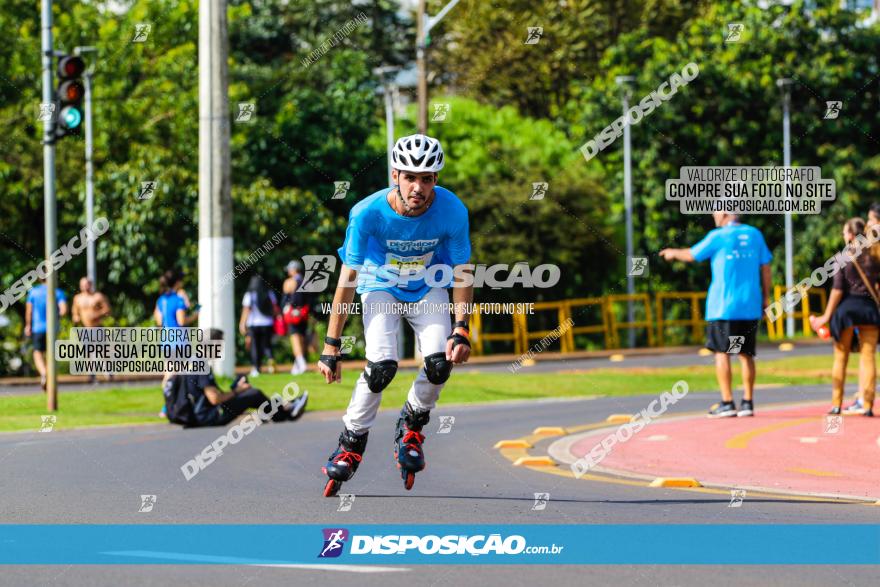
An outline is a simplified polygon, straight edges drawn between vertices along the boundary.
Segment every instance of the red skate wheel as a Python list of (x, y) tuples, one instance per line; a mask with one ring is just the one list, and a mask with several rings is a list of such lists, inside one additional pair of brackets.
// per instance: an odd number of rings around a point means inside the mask
[(325, 486), (323, 493), (324, 497), (335, 497), (338, 491), (341, 486), (341, 482), (333, 479), (329, 479)]
[(405, 488), (408, 490), (411, 490), (414, 484), (415, 474), (412, 472), (407, 472), (404, 481)]

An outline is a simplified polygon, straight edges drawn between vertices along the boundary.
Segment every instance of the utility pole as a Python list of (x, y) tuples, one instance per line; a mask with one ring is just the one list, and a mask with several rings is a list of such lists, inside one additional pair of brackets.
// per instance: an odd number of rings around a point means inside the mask
[[(94, 187), (93, 164), (92, 160), (93, 154), (92, 99), (92, 84), (93, 66), (89, 66), (84, 73), (84, 120), (85, 142), (85, 158), (86, 174), (85, 178), (86, 192), (86, 225), (91, 227), (94, 222)], [(93, 240), (87, 243), (87, 277), (97, 291), (95, 241)], [(76, 56), (88, 52), (97, 52), (95, 47), (89, 46), (85, 47), (75, 47), (74, 52)]]
[(47, 343), (46, 347), (47, 389), (47, 411), (56, 411), (58, 407), (55, 353), (56, 330), (58, 326), (56, 291), (57, 280), (50, 258), (57, 246), (56, 221), (55, 172), (55, 116), (59, 113), (53, 112), (48, 117), (43, 109), (54, 103), (53, 88), (52, 0), (42, 0), (41, 21), (41, 42), (43, 87), (41, 113), (44, 125), (43, 143), (44, 159), (44, 219), (47, 298), (46, 304)]
[(434, 17), (429, 17), (426, 13), (426, 0), (419, 0), (417, 11), (416, 58), (417, 70), (418, 125), (419, 133), (427, 134), (427, 58), (426, 54), (430, 32), (460, 0), (452, 0)]
[[(628, 118), (629, 102), (631, 91), (629, 86), (634, 80), (634, 76), (617, 76), (615, 80), (622, 90), (622, 105), (624, 121), (624, 192), (626, 248), (627, 294), (631, 296), (635, 293), (634, 280), (631, 269), (633, 253), (632, 187), (631, 182), (631, 157), (630, 124)], [(634, 322), (634, 307), (633, 300), (629, 299), (627, 303), (627, 321), (630, 323)], [(635, 347), (635, 331), (631, 326), (628, 330), (628, 346), (631, 348)]]
[(427, 134), (427, 101), (426, 44), (426, 0), (419, 0), (417, 14), (416, 56), (417, 74), (418, 120), (418, 130), (420, 134)]
[[(784, 166), (788, 168), (791, 164), (790, 139), (790, 101), (792, 80), (787, 78), (777, 79), (777, 85), (782, 89), (783, 115), (783, 152)], [(793, 266), (792, 217), (790, 212), (785, 212), (784, 217), (785, 263), (785, 277), (786, 291), (790, 291), (794, 284), (793, 275)], [(786, 336), (792, 338), (795, 334), (795, 323), (793, 313), (788, 312), (786, 316)]]
[(198, 296), (202, 307), (199, 318), (199, 327), (203, 329), (216, 328), (224, 332), (224, 350), (223, 359), (214, 363), (218, 373), (229, 376), (234, 375), (236, 330), (235, 323), (234, 287), (220, 287), (222, 279), (233, 270), (232, 208), (230, 158), (230, 113), (228, 107), (228, 38), (226, 0), (199, 0), (199, 11), (199, 245)]

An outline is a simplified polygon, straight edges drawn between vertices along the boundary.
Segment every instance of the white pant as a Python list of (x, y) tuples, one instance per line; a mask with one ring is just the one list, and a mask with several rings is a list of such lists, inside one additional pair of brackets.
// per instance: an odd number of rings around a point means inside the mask
[[(445, 288), (431, 288), (421, 301), (410, 303), (401, 302), (389, 293), (383, 291), (367, 292), (361, 298), (367, 360), (374, 362), (389, 360), (398, 361), (398, 332), (401, 315), (407, 320), (415, 332), (420, 352), (423, 357), (445, 351), (448, 337), (451, 332), (451, 319), (448, 308), (449, 294)], [(376, 418), (382, 394), (370, 391), (363, 371), (358, 379), (343, 421), (346, 427), (354, 433), (369, 430)], [(427, 379), (424, 368), (420, 368), (418, 374), (409, 391), (407, 400), (416, 410), (430, 410), (434, 407), (444, 384), (432, 384)], [(389, 308), (395, 308), (395, 312), (388, 312)]]

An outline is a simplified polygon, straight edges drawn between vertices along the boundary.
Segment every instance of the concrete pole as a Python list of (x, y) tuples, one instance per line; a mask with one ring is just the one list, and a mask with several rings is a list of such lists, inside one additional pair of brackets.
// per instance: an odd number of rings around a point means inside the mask
[[(627, 275), (627, 294), (631, 295), (635, 294), (634, 278), (631, 274), (630, 266), (633, 255), (633, 229), (632, 206), (631, 160), (630, 124), (627, 118), (627, 113), (629, 109), (629, 94), (628, 89), (624, 88), (622, 101), (624, 121), (624, 183), (625, 217), (626, 251), (627, 261), (626, 265)], [(627, 303), (627, 319), (630, 323), (634, 322), (634, 305), (631, 299)], [(631, 348), (635, 347), (636, 333), (633, 328), (628, 328), (628, 346)]]
[[(47, 301), (46, 302), (47, 346), (45, 355), (47, 371), (47, 411), (56, 411), (58, 407), (55, 353), (56, 329), (58, 325), (56, 291), (57, 280), (50, 258), (57, 247), (55, 180), (55, 148), (54, 144), (55, 118), (59, 112), (53, 112), (53, 116), (47, 117), (44, 121), (44, 217)], [(52, 28), (52, 0), (42, 0), (41, 23), (42, 30), (41, 41), (43, 89), (43, 104), (54, 103), (53, 49)]]
[(234, 374), (236, 330), (234, 296), (234, 287), (220, 287), (221, 279), (233, 270), (232, 210), (230, 161), (230, 113), (228, 107), (228, 41), (226, 0), (200, 0), (199, 7), (199, 245), (198, 296), (202, 307), (199, 319), (199, 328), (218, 328), (224, 332), (224, 358), (214, 363), (217, 374), (230, 376)]
[(426, 32), (425, 28), (426, 10), (426, 0), (419, 0), (417, 15), (416, 53), (417, 69), (418, 125), (418, 131), (422, 134), (427, 134), (427, 83), (426, 78), (427, 74), (426, 69)]
[[(86, 224), (91, 227), (94, 222), (94, 189), (93, 166), (92, 158), (93, 152), (92, 103), (91, 105), (92, 91), (91, 87), (92, 75), (90, 67), (84, 74), (84, 106), (85, 156), (86, 174), (85, 178), (86, 186)], [(98, 287), (96, 276), (96, 248), (95, 241), (93, 240), (87, 243), (87, 275), (96, 291)]]
[[(792, 217), (790, 212), (785, 212), (784, 219), (785, 259), (785, 274), (786, 292), (794, 286), (793, 271), (793, 237)], [(790, 138), (790, 79), (783, 83), (783, 148), (784, 166), (789, 167), (791, 163)], [(792, 313), (788, 313), (786, 317), (786, 336), (792, 338), (795, 334), (795, 321)]]

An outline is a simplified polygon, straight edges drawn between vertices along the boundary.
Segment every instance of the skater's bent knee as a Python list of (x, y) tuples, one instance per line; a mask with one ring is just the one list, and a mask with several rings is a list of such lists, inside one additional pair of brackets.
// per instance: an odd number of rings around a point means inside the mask
[(393, 379), (397, 371), (398, 365), (397, 361), (391, 360), (385, 360), (376, 362), (368, 361), (364, 373), (369, 389), (375, 393), (382, 392), (390, 383)]
[(452, 361), (447, 361), (445, 352), (440, 352), (429, 355), (425, 357), (425, 371), (428, 381), (437, 385), (445, 383), (450, 376), (453, 365)]

